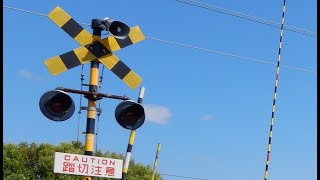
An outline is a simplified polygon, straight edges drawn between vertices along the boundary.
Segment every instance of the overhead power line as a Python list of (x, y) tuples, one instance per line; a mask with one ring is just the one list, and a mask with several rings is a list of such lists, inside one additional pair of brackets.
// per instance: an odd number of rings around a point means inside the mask
[[(47, 17), (48, 15), (32, 11), (30, 11), (26, 10), (13, 7), (3, 5), (5, 6), (2, 7), (9, 9), (23, 12), (33, 14)], [(80, 24), (87, 25), (88, 26), (92, 26), (90, 24), (86, 23), (77, 22)]]
[[(238, 55), (213, 50), (199, 47), (185, 44), (160, 39), (151, 37), (145, 37), (152, 40), (159, 41), (165, 43), (172, 44), (189, 48), (199, 50), (208, 52), (218, 54), (234, 57), (246, 60), (255, 62), (264, 64), (277, 65), (277, 63), (273, 63), (273, 62), (256, 59)], [(281, 65), (281, 66), (289, 69), (303, 71), (312, 73), (317, 74), (317, 72), (315, 71), (310, 70), (298, 67), (283, 65)]]
[(168, 174), (160, 173), (160, 175), (169, 176), (182, 178), (186, 179), (190, 179), (203, 180), (208, 180), (210, 179), (205, 179), (194, 177), (182, 176), (176, 175), (172, 175)]
[[(224, 14), (240, 18), (244, 19), (271, 26), (279, 28), (281, 27), (281, 24), (277, 23), (273, 21), (268, 20), (261, 18), (233, 11), (216, 6), (211, 5), (197, 1), (191, 0), (176, 0), (176, 1), (190, 5), (213, 11)], [(289, 31), (290, 31), (306, 35), (308, 36), (317, 37), (317, 34), (314, 32), (307, 30), (299, 28), (292, 26), (287, 25), (283, 27), (283, 28)]]
[(5, 8), (14, 10), (28, 13), (42, 16), (48, 16), (46, 14), (36, 13), (38, 12), (29, 11), (17, 8), (13, 7), (6, 6), (2, 6)]
[[(146, 38), (151, 40), (158, 41), (164, 43), (171, 44), (197, 50), (204, 51), (211, 53), (213, 53), (228, 56), (246, 60), (258, 63), (265, 64), (273, 65), (277, 65), (278, 64), (269, 61), (261, 60), (253, 58), (237, 55), (219, 51), (199, 47), (185, 44), (171, 41), (161, 39), (153, 37), (150, 37), (146, 36)], [(303, 68), (285, 65), (281, 65), (281, 67), (287, 68), (293, 70), (308, 72), (317, 75), (317, 72), (315, 71)], [(26, 13), (38, 15), (43, 16), (48, 16), (46, 15), (41, 13), (30, 11), (25, 10), (13, 7), (6, 6), (2, 6), (5, 8), (17, 11), (25, 12)], [(88, 26), (92, 26), (91, 25), (87, 23), (83, 23), (77, 22), (80, 24)]]

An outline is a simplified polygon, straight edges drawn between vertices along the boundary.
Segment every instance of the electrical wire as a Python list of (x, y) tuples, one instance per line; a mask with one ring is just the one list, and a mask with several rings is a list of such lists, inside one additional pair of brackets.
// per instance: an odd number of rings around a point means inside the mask
[[(260, 59), (251, 58), (243, 56), (227, 53), (210, 49), (203, 48), (185, 44), (180, 43), (166, 40), (161, 39), (153, 37), (150, 37), (146, 36), (146, 38), (152, 40), (161, 42), (169, 44), (172, 44), (185, 47), (188, 48), (204, 51), (212, 53), (224, 55), (242, 59), (259, 63), (266, 64), (276, 65), (276, 64), (269, 61), (259, 60)], [(287, 68), (293, 70), (308, 72), (317, 75), (317, 72), (315, 71), (303, 68), (285, 65), (281, 65), (282, 67)], [(48, 16), (43, 14), (31, 11), (27, 11), (25, 10), (7, 6), (2, 6), (5, 8), (11, 9), (13, 10), (20, 11), (28, 13), (33, 14), (44, 16)], [(86, 23), (77, 23), (82, 24), (87, 26), (91, 26), (90, 24)]]
[[(3, 5), (3, 7), (9, 9), (23, 12), (33, 14), (42, 16), (47, 17), (48, 15), (32, 11), (30, 11), (26, 10), (13, 7)], [(83, 25), (90, 26), (92, 26), (90, 24), (86, 23), (78, 22), (77, 20), (78, 23)]]
[(47, 15), (46, 14), (36, 13), (38, 12), (29, 11), (17, 8), (13, 7), (11, 7), (3, 5), (4, 8), (10, 9), (23, 12), (33, 14), (47, 17)]
[[(198, 1), (190, 0), (176, 0), (176, 1), (187, 4), (189, 5), (198, 7), (217, 12), (228, 15), (240, 18), (267, 25), (279, 28), (280, 26), (281, 28), (281, 24), (268, 20), (261, 18), (233, 11), (216, 6), (211, 5), (203, 3)], [(317, 37), (317, 34), (314, 32), (291, 26), (287, 25), (283, 28), (285, 29), (289, 31), (290, 31), (306, 35), (308, 36)]]
[(205, 179), (194, 177), (182, 176), (176, 175), (172, 175), (168, 174), (160, 173), (160, 175), (169, 176), (182, 178), (189, 179), (203, 180), (208, 180), (210, 179)]
[[(210, 49), (203, 48), (195, 46), (184, 44), (171, 41), (164, 40), (156, 38), (150, 37), (145, 37), (148, 39), (158, 41), (165, 43), (172, 44), (189, 48), (199, 50), (208, 52), (218, 54), (234, 57), (242, 59), (259, 63), (266, 64), (276, 65), (278, 64), (269, 61), (261, 60), (238, 55), (227, 53), (219, 51), (217, 51)], [(298, 67), (291, 66), (285, 65), (281, 65), (284, 67), (289, 69), (303, 71), (312, 73), (317, 74), (317, 72), (311, 70)]]

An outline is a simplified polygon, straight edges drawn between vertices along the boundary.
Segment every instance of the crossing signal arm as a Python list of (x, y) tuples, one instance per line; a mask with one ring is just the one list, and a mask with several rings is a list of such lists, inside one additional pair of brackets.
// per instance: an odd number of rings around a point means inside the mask
[[(82, 46), (66, 53), (51, 58), (44, 61), (44, 63), (52, 75), (56, 75), (85, 63), (90, 62), (97, 62), (101, 63), (111, 70), (116, 75), (126, 83), (130, 88), (135, 89), (143, 80), (132, 70), (127, 66), (116, 56), (112, 53), (123, 48), (146, 39), (138, 26), (130, 27), (123, 23), (106, 17), (104, 20), (94, 19), (93, 18), (91, 26), (94, 31), (94, 35), (91, 34), (86, 30), (61, 8), (58, 6), (48, 14), (49, 19), (50, 19), (76, 41)], [(89, 91), (83, 91), (59, 87), (53, 90), (44, 93), (40, 99), (39, 104), (41, 112), (49, 119), (55, 121), (64, 121), (68, 119), (73, 115), (75, 108), (73, 100), (66, 92), (82, 94), (90, 100), (95, 101), (104, 97), (118, 99), (124, 100), (116, 107), (115, 114), (117, 122), (124, 128), (132, 130), (139, 128), (144, 123), (145, 117), (144, 109), (142, 105), (131, 100), (127, 97), (123, 96), (110, 95), (96, 92), (89, 88)], [(100, 38), (102, 29), (107, 31), (112, 35), (102, 39)]]
[[(130, 28), (122, 22), (113, 20), (109, 18), (105, 20), (92, 20), (96, 23), (100, 23), (102, 29), (108, 30), (111, 35), (103, 39), (97, 36), (93, 36), (79, 24), (74, 19), (58, 6), (48, 14), (48, 17), (57, 25), (82, 46), (66, 53), (47, 59), (44, 63), (52, 75), (56, 75), (68, 70), (96, 59), (110, 70), (131, 88), (134, 89), (142, 82), (142, 78), (126, 65), (116, 56), (112, 53), (123, 48), (144, 40), (145, 38), (142, 32), (138, 26), (135, 26)], [(92, 25), (96, 25), (93, 22)]]

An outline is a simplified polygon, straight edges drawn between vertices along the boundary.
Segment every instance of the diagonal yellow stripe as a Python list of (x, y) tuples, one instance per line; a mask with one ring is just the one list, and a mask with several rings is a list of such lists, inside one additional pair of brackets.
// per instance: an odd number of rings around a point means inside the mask
[(119, 58), (111, 53), (109, 54), (99, 58), (99, 61), (109, 69), (111, 70), (114, 66), (114, 65), (118, 63), (119, 59)]
[(58, 6), (56, 8), (51, 11), (48, 15), (49, 18), (60, 27), (62, 27), (67, 21), (71, 19), (71, 16), (70, 16), (62, 9)]
[(44, 62), (44, 63), (48, 69), (51, 74), (54, 75), (61, 73), (68, 70), (59, 56), (55, 56), (55, 57), (49, 59)]
[(90, 33), (87, 30), (83, 29), (74, 39), (76, 41), (81, 45), (86, 45), (93, 42), (94, 40)]
[(78, 58), (81, 64), (83, 64), (91, 61), (97, 58), (91, 53), (83, 46), (80, 47), (73, 50), (76, 55)]
[[(135, 73), (135, 72), (131, 70), (122, 80), (131, 88), (134, 89), (142, 82), (142, 78)], [(108, 55), (107, 55), (97, 59), (109, 69), (111, 70), (115, 65), (116, 64), (120, 61), (118, 57), (112, 54)]]
[[(64, 25), (69, 21), (72, 17), (68, 14), (61, 8), (58, 6), (48, 14), (48, 17), (61, 28)], [(87, 30), (83, 29), (74, 39), (81, 45), (86, 45), (92, 42), (93, 42), (93, 40), (92, 36)], [(81, 25), (77, 23), (79, 26)]]
[[(44, 63), (47, 67), (49, 71), (52, 75), (56, 75), (63, 72), (68, 70), (68, 68), (67, 67), (59, 56), (56, 56), (54, 57), (44, 61)], [(91, 53), (83, 46), (80, 47), (73, 50), (73, 51), (77, 57), (81, 64), (83, 64), (91, 61), (97, 58)]]
[(114, 52), (121, 49), (118, 43), (114, 37), (112, 36), (108, 36), (108, 37), (101, 40), (100, 42), (108, 49), (112, 52)]
[(135, 43), (139, 42), (145, 39), (145, 38), (142, 32), (138, 26), (133, 26), (135, 27), (130, 28), (130, 32), (129, 35), (128, 35), (132, 42)]
[(134, 89), (142, 82), (142, 78), (135, 73), (135, 72), (131, 70), (122, 80), (131, 88)]

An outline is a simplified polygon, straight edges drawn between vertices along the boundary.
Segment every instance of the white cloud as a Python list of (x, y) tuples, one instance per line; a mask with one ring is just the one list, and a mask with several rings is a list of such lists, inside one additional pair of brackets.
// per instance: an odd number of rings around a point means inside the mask
[(31, 72), (27, 70), (23, 69), (19, 71), (19, 75), (24, 78), (31, 80), (39, 81), (43, 80), (43, 78), (38, 76)]
[(171, 114), (170, 109), (169, 109), (166, 107), (158, 105), (144, 105), (145, 113), (146, 117), (146, 121), (155, 122), (153, 123), (162, 124), (167, 124), (171, 116)]
[(209, 114), (205, 114), (207, 115), (203, 115), (201, 118), (201, 120), (208, 121), (213, 120), (213, 115)]

